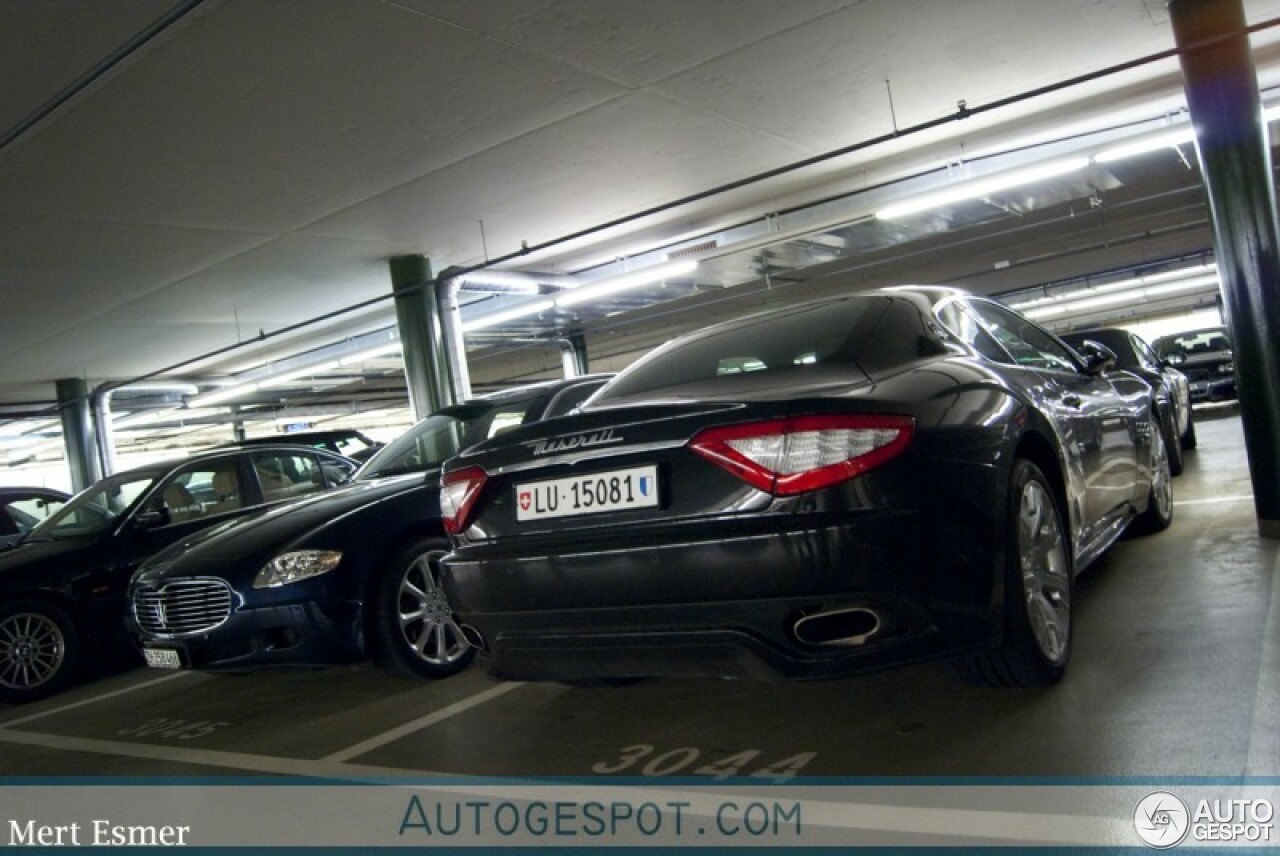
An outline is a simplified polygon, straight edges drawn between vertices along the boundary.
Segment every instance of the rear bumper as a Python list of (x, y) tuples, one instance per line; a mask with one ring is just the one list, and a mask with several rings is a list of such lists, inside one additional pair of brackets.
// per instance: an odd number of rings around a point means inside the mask
[[(477, 632), (489, 671), (495, 677), (526, 680), (695, 675), (818, 678), (862, 672), (989, 645), (999, 627), (991, 559), (981, 542), (929, 536), (915, 514), (870, 513), (811, 519), (813, 526), (778, 532), (679, 538), (679, 531), (628, 533), (628, 540), (653, 540), (627, 549), (583, 548), (569, 554), (503, 556), (465, 548), (446, 558), (445, 586), (460, 620)], [(829, 631), (797, 633), (796, 623), (807, 616), (855, 609), (862, 629), (877, 625), (856, 641), (824, 641)]]
[(363, 609), (361, 603), (346, 601), (311, 601), (292, 604), (238, 610), (219, 626), (204, 634), (174, 639), (143, 636), (145, 646), (177, 649), (183, 667), (209, 671), (246, 671), (276, 667), (313, 667), (358, 662), (365, 659), (363, 647)]

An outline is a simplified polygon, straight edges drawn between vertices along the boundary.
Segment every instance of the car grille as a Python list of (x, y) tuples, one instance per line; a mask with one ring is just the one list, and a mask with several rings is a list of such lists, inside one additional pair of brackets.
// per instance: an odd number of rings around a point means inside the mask
[(1207, 369), (1190, 369), (1188, 370), (1183, 370), (1189, 381), (1206, 381), (1210, 379), (1210, 371)]
[(132, 608), (139, 627), (149, 635), (174, 637), (203, 632), (218, 626), (229, 618), (233, 602), (233, 594), (229, 585), (222, 580), (212, 579), (191, 579), (170, 582), (157, 589), (148, 587), (138, 588), (133, 595)]

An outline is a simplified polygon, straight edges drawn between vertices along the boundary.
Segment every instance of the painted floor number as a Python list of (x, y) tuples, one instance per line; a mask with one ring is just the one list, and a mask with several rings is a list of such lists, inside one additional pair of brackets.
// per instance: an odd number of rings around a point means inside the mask
[(704, 755), (697, 747), (682, 747), (655, 755), (655, 747), (648, 744), (636, 744), (620, 749), (616, 760), (596, 762), (590, 769), (596, 774), (615, 774), (628, 771), (645, 776), (667, 776), (682, 773), (724, 779), (739, 776), (746, 776), (784, 781), (792, 778), (817, 756), (817, 752), (803, 752), (763, 765), (758, 764), (762, 750), (749, 749), (716, 759), (690, 770)]

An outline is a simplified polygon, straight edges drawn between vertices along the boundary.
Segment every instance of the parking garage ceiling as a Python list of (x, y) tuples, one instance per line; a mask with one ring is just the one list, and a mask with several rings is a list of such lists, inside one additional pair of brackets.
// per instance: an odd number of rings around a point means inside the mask
[[(486, 265), (588, 281), (653, 255), (698, 259), (699, 271), (610, 302), (553, 309), (470, 337), (479, 381), (526, 376), (558, 362), (536, 348), (540, 337), (584, 329), (602, 368), (685, 328), (788, 295), (819, 294), (837, 272), (873, 286), (902, 281), (951, 282), (994, 294), (1151, 265), (1201, 264), (1211, 244), (1207, 216), (1190, 146), (998, 194), (932, 217), (877, 221), (874, 209), (913, 191), (1019, 165), (1080, 144), (1093, 148), (1185, 121), (1176, 58), (1119, 66), (1171, 50), (1174, 38), (1161, 0), (275, 0), (2, 1), (0, 120), (0, 411), (49, 403), (56, 378), (84, 377), (90, 385), (156, 374), (199, 381), (378, 332), (394, 324), (387, 259), (401, 254), (426, 254), (436, 269)], [(1252, 35), (1264, 95), (1278, 80), (1280, 31), (1266, 25)], [(465, 318), (508, 307), (510, 297), (466, 295)], [(1280, 0), (1251, 0), (1244, 5), (1252, 25), (1280, 17)], [(372, 365), (348, 392), (376, 397), (386, 366)]]

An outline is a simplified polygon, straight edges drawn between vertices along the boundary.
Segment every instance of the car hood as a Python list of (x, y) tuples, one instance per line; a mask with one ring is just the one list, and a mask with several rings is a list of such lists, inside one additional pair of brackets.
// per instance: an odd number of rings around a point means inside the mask
[(0, 585), (18, 573), (41, 567), (72, 567), (82, 557), (97, 554), (102, 541), (94, 536), (53, 540), (28, 540), (0, 551)]
[(198, 565), (216, 565), (225, 567), (250, 560), (257, 561), (275, 553), (300, 538), (363, 508), (422, 486), (438, 477), (436, 473), (422, 472), (363, 481), (355, 481), (334, 490), (269, 510), (260, 514), (208, 529), (169, 547), (151, 558), (138, 573), (152, 575), (164, 570), (165, 574), (186, 575)]

